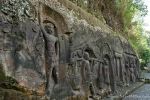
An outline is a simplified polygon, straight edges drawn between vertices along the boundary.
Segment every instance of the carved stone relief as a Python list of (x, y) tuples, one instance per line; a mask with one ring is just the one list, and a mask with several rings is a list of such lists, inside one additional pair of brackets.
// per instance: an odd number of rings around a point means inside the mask
[(124, 82), (124, 71), (125, 69), (123, 65), (123, 55), (119, 53), (116, 53), (115, 51), (116, 63), (117, 63), (116, 66), (117, 77), (119, 81), (117, 84), (119, 85), (117, 86), (123, 86)]
[(81, 58), (83, 54), (82, 55), (82, 50), (78, 50), (74, 51), (71, 55), (71, 61), (72, 69), (71, 73), (72, 71), (71, 84), (73, 89), (76, 90), (80, 90), (81, 88), (81, 79), (82, 81), (80, 73), (81, 71), (82, 62), (81, 59), (83, 58)]
[[(138, 81), (140, 71), (139, 70), (139, 63), (136, 55), (133, 50), (127, 42), (121, 41), (119, 37), (112, 36), (108, 34), (103, 35), (103, 32), (93, 30), (84, 26), (84, 24), (78, 25), (74, 23), (73, 25), (74, 29), (73, 33), (69, 33), (67, 23), (65, 23), (64, 17), (56, 11), (45, 5), (41, 3), (39, 5), (39, 12), (36, 12), (35, 7), (25, 0), (3, 0), (2, 4), (2, 8), (0, 14), (0, 56), (7, 54), (11, 63), (11, 64), (15, 67), (11, 69), (13, 73), (12, 75), (16, 80), (24, 85), (24, 86), (37, 93), (41, 93), (42, 95), (46, 95), (52, 99), (57, 99), (66, 100), (66, 98), (72, 98), (75, 96), (82, 99), (89, 100), (87, 99), (95, 100), (120, 91), (124, 85), (127, 86), (134, 83)], [(38, 20), (37, 18), (37, 14), (39, 14)], [(11, 52), (9, 56), (7, 52)]]
[[(46, 88), (49, 95), (51, 91), (51, 90), (58, 82), (58, 70), (57, 72), (59, 64), (58, 60), (59, 62), (58, 56), (59, 58), (59, 44), (58, 39), (55, 35), (54, 26), (52, 23), (46, 23), (46, 25), (45, 26), (40, 29), (42, 29), (42, 33), (43, 33), (46, 44), (45, 45), (45, 50), (46, 56), (45, 54), (46, 59), (46, 63), (47, 67), (46, 65), (47, 73), (47, 86)], [(52, 83), (51, 82), (53, 81), (53, 86), (51, 86)]]
[(127, 57), (125, 57), (125, 67), (124, 71), (125, 79), (125, 84), (128, 85), (129, 85), (130, 79), (130, 75), (129, 71), (130, 73), (129, 68), (129, 58)]

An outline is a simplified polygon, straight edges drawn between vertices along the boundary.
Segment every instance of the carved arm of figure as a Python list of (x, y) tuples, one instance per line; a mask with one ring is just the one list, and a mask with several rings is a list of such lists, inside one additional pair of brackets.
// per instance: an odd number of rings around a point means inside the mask
[(82, 58), (78, 58), (77, 61), (81, 61), (85, 59)]
[(56, 46), (56, 54), (58, 58), (59, 56), (59, 42), (57, 37)]
[[(47, 40), (48, 36), (48, 35), (43, 25), (42, 21), (42, 19), (43, 21), (42, 16), (38, 16), (40, 17), (39, 22), (40, 20), (40, 26), (41, 30), (44, 35), (44, 39), (45, 37)], [(42, 4), (40, 2), (39, 15), (43, 15), (41, 14), (42, 10)]]
[(44, 36), (44, 39), (45, 37), (47, 41), (48, 35), (45, 29), (44, 28), (44, 27), (41, 23), (40, 27), (41, 25), (41, 30)]
[(83, 80), (88, 80), (85, 78), (89, 78), (90, 80), (91, 74), (90, 64), (89, 61), (85, 60), (83, 60), (82, 65), (82, 74)]
[(89, 60), (94, 61), (101, 62), (102, 64), (102, 61), (94, 58), (92, 58)]

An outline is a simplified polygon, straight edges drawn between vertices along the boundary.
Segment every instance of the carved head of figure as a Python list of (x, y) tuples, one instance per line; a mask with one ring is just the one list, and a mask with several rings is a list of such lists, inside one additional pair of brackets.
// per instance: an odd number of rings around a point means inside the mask
[(84, 58), (85, 60), (89, 60), (90, 59), (89, 54), (90, 53), (86, 52), (84, 54)]
[(74, 61), (75, 63), (78, 57), (77, 55), (77, 51), (76, 51), (72, 53), (71, 52), (71, 57), (70, 61), (73, 63)]
[(130, 68), (133, 68), (134, 66), (134, 61), (132, 59), (130, 63)]
[(129, 63), (128, 58), (125, 58), (125, 64), (128, 65)]
[(47, 32), (48, 33), (52, 35), (55, 35), (54, 26), (52, 23), (48, 23), (45, 25), (45, 29)]
[(104, 65), (108, 65), (108, 61), (105, 57), (103, 60)]

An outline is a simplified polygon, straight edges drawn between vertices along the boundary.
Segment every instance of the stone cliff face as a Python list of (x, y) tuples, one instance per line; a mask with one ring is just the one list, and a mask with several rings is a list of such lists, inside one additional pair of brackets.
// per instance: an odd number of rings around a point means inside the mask
[[(112, 30), (108, 26), (104, 25), (96, 18), (75, 5), (69, 1), (65, 0), (45, 0), (41, 1), (37, 0), (1, 0), (0, 3), (0, 59), (1, 67), (6, 77), (10, 77), (17, 82), (16, 89), (24, 93), (40, 96), (38, 99), (42, 99), (46, 96), (51, 99), (80, 100), (95, 99), (102, 98), (110, 94), (114, 94), (124, 87), (137, 82), (140, 74), (139, 61), (133, 49), (129, 43), (125, 40), (118, 36), (111, 35)], [(0, 84), (0, 87), (4, 88), (4, 85), (6, 85), (5, 81)], [(21, 87), (21, 90), (18, 88)]]

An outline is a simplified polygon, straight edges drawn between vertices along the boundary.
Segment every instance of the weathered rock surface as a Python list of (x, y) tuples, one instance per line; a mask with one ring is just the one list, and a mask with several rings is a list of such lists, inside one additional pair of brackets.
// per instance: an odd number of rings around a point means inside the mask
[[(18, 82), (18, 86), (25, 88), (32, 94), (43, 96), (47, 95), (50, 99), (81, 100), (95, 99), (102, 98), (110, 94), (113, 94), (120, 91), (124, 87), (137, 82), (139, 77), (140, 73), (139, 61), (136, 54), (131, 46), (127, 41), (120, 37), (111, 35), (111, 30), (106, 26), (97, 22), (101, 22), (100, 21), (84, 11), (80, 7), (79, 10), (80, 12), (77, 11), (77, 7), (69, 1), (65, 0), (44, 0), (39, 2), (39, 0), (1, 0), (0, 3), (0, 48), (0, 62), (2, 66), (3, 71), (7, 77), (11, 77)], [(74, 16), (78, 14), (78, 18)], [(86, 16), (87, 14), (87, 18), (83, 19)]]
[(147, 65), (147, 71), (150, 72), (150, 60)]

